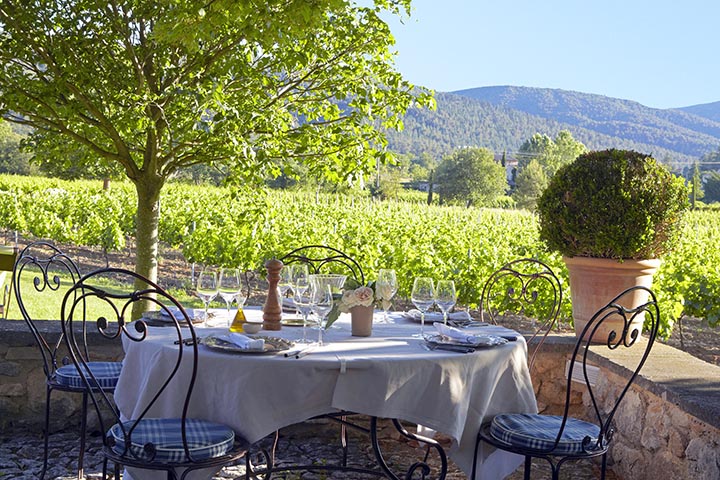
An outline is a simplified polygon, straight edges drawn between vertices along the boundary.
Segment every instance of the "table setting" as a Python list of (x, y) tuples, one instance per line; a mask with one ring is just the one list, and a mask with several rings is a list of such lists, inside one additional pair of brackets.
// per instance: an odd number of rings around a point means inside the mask
[[(286, 291), (303, 318), (302, 326), (288, 326), (281, 321), (279, 330), (244, 331), (243, 325), (262, 325), (263, 312), (260, 307), (239, 305), (239, 309), (201, 309), (206, 320), (194, 326), (199, 345), (198, 354), (199, 375), (190, 406), (191, 414), (228, 425), (252, 443), (283, 427), (320, 415), (346, 411), (411, 422), (445, 434), (453, 440), (449, 454), (460, 468), (470, 473), (476, 434), (483, 420), (500, 411), (536, 412), (535, 397), (526, 363), (527, 348), (523, 337), (514, 330), (473, 320), (466, 311), (451, 312), (455, 297), (454, 284), (440, 314), (428, 311), (436, 303), (434, 281), (425, 282), (425, 293), (414, 289), (412, 299), (417, 311), (392, 311), (390, 301), (395, 292), (391, 275), (388, 286), (351, 286), (341, 293), (336, 279), (308, 274), (302, 270), (290, 276), (290, 286)], [(147, 340), (139, 344), (125, 340), (126, 359), (115, 397), (119, 410), (129, 418), (142, 410), (152, 392), (140, 386), (153, 384), (154, 368), (177, 355), (172, 350), (179, 348), (162, 327), (150, 326)], [(480, 474), (495, 478), (512, 472), (519, 462), (503, 452), (481, 452)], [(372, 330), (359, 336), (353, 326), (353, 309), (358, 306), (369, 306)], [(244, 320), (239, 331), (232, 331), (227, 327), (240, 309)], [(177, 406), (168, 404), (154, 415), (177, 415)], [(167, 388), (180, 391), (183, 386), (170, 384)], [(297, 312), (282, 314), (296, 319)]]

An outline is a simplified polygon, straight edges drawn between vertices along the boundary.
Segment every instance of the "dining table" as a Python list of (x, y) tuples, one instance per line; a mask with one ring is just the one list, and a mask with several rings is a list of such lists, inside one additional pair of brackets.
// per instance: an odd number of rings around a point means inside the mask
[[(344, 314), (325, 332), (323, 346), (297, 344), (304, 334), (297, 321), (284, 320), (279, 331), (261, 331), (248, 337), (266, 339), (269, 345), (277, 338), (295, 345), (287, 348), (260, 352), (221, 348), (211, 340), (228, 336), (228, 319), (219, 308), (208, 326), (195, 326), (197, 336), (202, 338), (198, 350), (198, 374), (189, 406), (189, 416), (225, 424), (252, 444), (284, 427), (322, 415), (348, 412), (411, 423), (443, 434), (451, 439), (449, 458), (469, 476), (475, 454), (476, 436), (482, 424), (496, 414), (506, 412), (537, 413), (537, 404), (527, 365), (527, 345), (522, 335), (501, 326), (481, 325), (463, 329), (468, 334), (504, 337), (510, 341), (476, 349), (470, 352), (436, 349), (418, 334), (421, 325), (404, 312), (390, 312), (390, 323), (382, 323), (383, 313), (376, 310), (371, 336), (352, 337), (350, 314)], [(146, 408), (156, 390), (153, 386), (163, 382), (177, 356), (175, 328), (148, 326), (146, 339), (139, 343), (123, 338), (125, 356), (114, 399), (123, 418), (134, 419)], [(501, 479), (511, 473), (522, 463), (522, 457), (498, 450), (483, 444), (479, 450), (477, 479)], [(149, 413), (150, 417), (177, 417), (181, 416), (183, 390), (192, 367), (191, 354), (183, 357), (181, 370)], [(144, 470), (127, 470), (127, 478), (138, 480), (161, 478), (158, 473)], [(263, 321), (260, 307), (245, 307), (244, 312), (248, 321)], [(211, 478), (213, 471), (195, 472), (195, 478)], [(307, 328), (306, 337), (316, 339), (318, 331)], [(437, 333), (428, 321), (424, 328), (426, 334)], [(299, 355), (285, 353), (302, 349)]]

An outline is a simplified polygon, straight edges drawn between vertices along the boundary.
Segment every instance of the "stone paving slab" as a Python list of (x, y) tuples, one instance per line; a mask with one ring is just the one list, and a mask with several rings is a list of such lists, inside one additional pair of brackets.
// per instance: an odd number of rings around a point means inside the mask
[[(339, 428), (336, 424), (314, 423), (304, 423), (281, 430), (276, 452), (276, 463), (302, 463), (327, 464), (338, 462), (340, 458)], [(0, 480), (36, 480), (42, 468), (42, 436), (27, 432), (0, 433)], [(50, 466), (45, 479), (50, 480), (76, 480), (76, 465), (78, 439), (77, 432), (70, 431), (51, 434)], [(389, 465), (396, 468), (400, 476), (404, 476), (405, 470), (410, 463), (422, 459), (425, 449), (402, 437), (390, 427), (386, 427), (380, 432), (381, 448)], [(306, 472), (277, 473), (272, 477), (279, 480), (352, 480), (378, 477), (349, 472)], [(376, 464), (368, 438), (351, 430), (351, 438), (348, 464), (370, 467)], [(85, 463), (85, 473), (88, 480), (101, 479), (101, 457), (99, 453), (101, 441), (97, 433), (88, 439), (88, 450)], [(599, 464), (585, 461), (566, 466), (560, 478), (578, 480), (599, 478)], [(243, 461), (241, 465), (223, 468), (212, 480), (244, 479), (245, 468)], [(542, 480), (551, 478), (548, 468), (538, 463), (533, 465), (532, 478)], [(463, 480), (468, 478), (450, 461), (447, 480)], [(507, 478), (511, 480), (522, 480), (522, 468)], [(273, 439), (269, 438), (260, 443), (264, 448), (271, 449)], [(608, 472), (607, 480), (620, 480), (612, 472)]]

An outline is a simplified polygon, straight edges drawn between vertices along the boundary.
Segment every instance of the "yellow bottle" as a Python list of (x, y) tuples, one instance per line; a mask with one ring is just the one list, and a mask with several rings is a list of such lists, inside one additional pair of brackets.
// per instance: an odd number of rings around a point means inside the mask
[(229, 330), (232, 332), (243, 333), (243, 325), (246, 321), (246, 318), (242, 309), (242, 307), (239, 307), (236, 313)]

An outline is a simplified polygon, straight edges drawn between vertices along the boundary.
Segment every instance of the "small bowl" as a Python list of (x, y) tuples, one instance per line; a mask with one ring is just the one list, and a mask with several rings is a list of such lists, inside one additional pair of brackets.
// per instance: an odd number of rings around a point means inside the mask
[(253, 334), (257, 333), (261, 330), (263, 325), (262, 323), (254, 322), (245, 322), (243, 325), (243, 331), (246, 333)]

